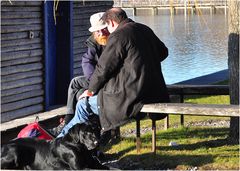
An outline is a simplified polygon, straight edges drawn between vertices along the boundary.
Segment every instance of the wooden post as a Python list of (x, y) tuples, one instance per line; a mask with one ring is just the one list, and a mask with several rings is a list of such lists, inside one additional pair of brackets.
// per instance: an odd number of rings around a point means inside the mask
[(170, 11), (171, 15), (175, 15), (176, 13), (176, 9), (173, 5), (171, 8), (170, 6)]
[(195, 14), (196, 14), (196, 6), (194, 4), (192, 7), (192, 15)]
[(225, 9), (224, 7), (225, 11), (224, 9), (225, 13), (225, 17), (227, 14), (227, 0), (225, 2)]
[(137, 153), (140, 153), (141, 146), (140, 131), (140, 119), (137, 119), (136, 122), (136, 143)]
[(164, 119), (164, 130), (167, 130), (169, 127), (169, 115), (165, 118)]
[(211, 15), (216, 14), (216, 7), (213, 5), (211, 5), (210, 9), (210, 13)]
[[(184, 115), (181, 114), (180, 116), (180, 120), (181, 126), (184, 126)], [(184, 103), (184, 95), (182, 93), (180, 96), (180, 103)]]
[(184, 15), (186, 18), (187, 14), (187, 0), (185, 0), (184, 3)]
[(152, 120), (152, 151), (155, 155), (156, 153), (156, 120)]
[(137, 10), (135, 6), (133, 9), (133, 16), (136, 16), (136, 10)]
[(157, 7), (153, 7), (152, 11), (153, 9), (153, 15), (158, 15), (158, 8)]

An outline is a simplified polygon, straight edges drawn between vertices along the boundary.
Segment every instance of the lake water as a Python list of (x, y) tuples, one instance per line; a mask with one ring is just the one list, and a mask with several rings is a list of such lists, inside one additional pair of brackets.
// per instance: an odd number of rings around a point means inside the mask
[(129, 15), (133, 20), (147, 25), (152, 28), (155, 33), (165, 44), (169, 49), (169, 55), (167, 59), (162, 63), (162, 68), (166, 83), (171, 84), (179, 82), (201, 76), (213, 73), (219, 71), (224, 70), (228, 68), (227, 59), (228, 28), (227, 17), (223, 14), (217, 14), (213, 15), (207, 14), (200, 16), (195, 15), (185, 16), (180, 14), (172, 16), (168, 15), (159, 15), (137, 16), (133, 16)]

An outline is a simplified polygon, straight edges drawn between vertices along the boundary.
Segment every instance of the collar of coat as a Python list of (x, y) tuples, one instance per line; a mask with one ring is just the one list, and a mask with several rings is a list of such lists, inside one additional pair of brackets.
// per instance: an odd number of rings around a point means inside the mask
[(89, 37), (85, 42), (86, 46), (92, 48), (97, 49), (101, 49), (101, 44), (100, 46), (94, 38), (93, 34), (90, 36)]
[(127, 24), (135, 21), (131, 20), (133, 19), (128, 18), (124, 20), (119, 24), (119, 25), (116, 30), (118, 30), (123, 27)]

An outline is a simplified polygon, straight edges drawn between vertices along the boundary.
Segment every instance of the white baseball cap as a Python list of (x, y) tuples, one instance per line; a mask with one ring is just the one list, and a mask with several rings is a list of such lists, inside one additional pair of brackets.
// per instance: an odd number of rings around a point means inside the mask
[(107, 24), (103, 22), (103, 20), (101, 19), (104, 13), (105, 12), (101, 12), (91, 15), (90, 20), (91, 27), (89, 29), (90, 33), (91, 32), (97, 31), (103, 29), (107, 27)]

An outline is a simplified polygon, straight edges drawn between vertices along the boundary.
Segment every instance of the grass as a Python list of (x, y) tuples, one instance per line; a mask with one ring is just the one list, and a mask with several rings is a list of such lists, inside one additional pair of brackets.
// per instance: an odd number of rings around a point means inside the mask
[[(156, 155), (151, 153), (151, 129), (151, 121), (147, 119), (141, 121), (141, 128), (150, 130), (141, 136), (142, 145), (140, 154), (137, 154), (135, 142), (135, 134), (130, 134), (130, 136), (121, 137), (121, 140), (113, 142), (107, 145), (103, 150), (106, 154), (107, 159), (112, 160), (117, 160), (114, 166), (120, 169), (135, 170), (140, 170), (144, 169), (153, 170), (167, 170), (165, 169), (185, 170), (239, 170), (239, 144), (231, 144), (227, 139), (230, 128), (224, 127), (189, 126), (193, 123), (208, 121), (230, 120), (230, 117), (185, 116), (184, 118), (185, 122), (185, 127), (180, 126), (180, 116), (170, 115), (170, 129), (166, 130), (163, 130), (163, 121), (157, 121), (157, 148)], [(214, 104), (229, 104), (229, 96), (200, 96), (196, 97), (190, 96), (185, 98), (185, 102), (189, 103)], [(131, 132), (135, 130), (135, 121), (133, 121), (120, 128), (122, 135), (127, 132)], [(178, 146), (168, 146), (171, 141), (177, 142)]]
[[(107, 151), (108, 157), (112, 159), (114, 158), (119, 160), (118, 165), (122, 169), (126, 169), (130, 170), (135, 169), (161, 170), (170, 169), (187, 170), (195, 168), (202, 170), (239, 170), (239, 145), (229, 145), (226, 139), (228, 132), (228, 128), (181, 128), (173, 129), (173, 128), (166, 131), (162, 131), (157, 134), (157, 151), (156, 155), (151, 153), (151, 135), (152, 134), (148, 133), (142, 136), (142, 144), (141, 153), (137, 154), (135, 147), (135, 137), (124, 138), (120, 141), (112, 145)], [(174, 147), (168, 145), (171, 140), (175, 142), (179, 145)]]

